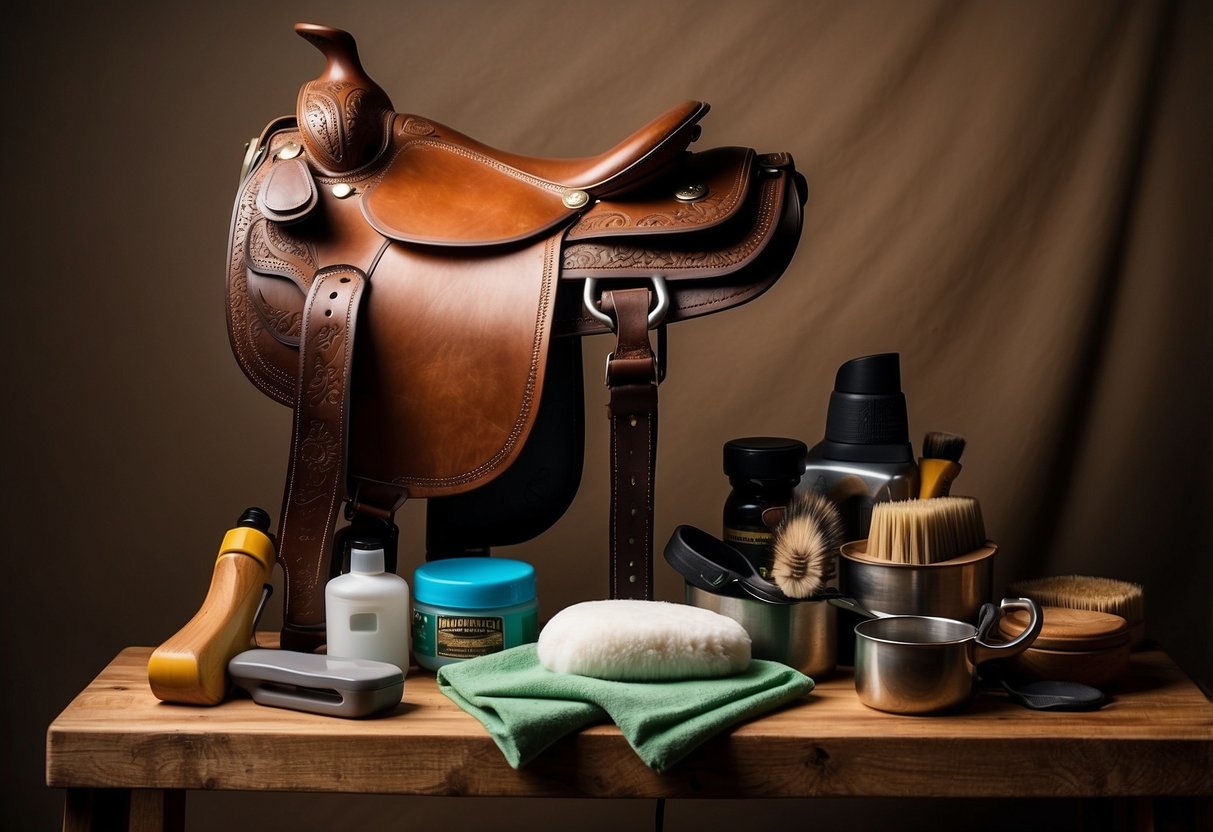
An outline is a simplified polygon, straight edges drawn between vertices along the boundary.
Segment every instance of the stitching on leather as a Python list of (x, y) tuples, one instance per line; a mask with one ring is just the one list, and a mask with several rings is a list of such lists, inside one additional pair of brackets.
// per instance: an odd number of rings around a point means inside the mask
[(479, 153), (446, 141), (426, 138), (411, 140), (403, 143), (384, 168), (367, 187), (368, 191), (378, 186), (391, 170), (399, 156), (410, 148), (423, 147), (443, 151), (462, 156), (517, 180), (558, 195), (563, 194), (566, 189), (561, 186), (526, 173)]
[(644, 520), (643, 524), (644, 538), (644, 547), (641, 554), (646, 558), (643, 592), (646, 599), (652, 598), (649, 584), (652, 570), (651, 559), (652, 544), (651, 539), (651, 522), (654, 511), (654, 502), (652, 498), (655, 488), (654, 476), (655, 464), (655, 448), (654, 443), (656, 408), (655, 401), (653, 411), (646, 415), (648, 456), (645, 473), (646, 481), (644, 496)]
[(618, 527), (617, 522), (619, 506), (619, 456), (618, 439), (619, 419), (618, 415), (611, 414), (611, 435), (610, 439), (612, 459), (612, 491), (610, 505), (611, 510), (610, 527), (610, 548), (609, 557), (611, 574), (610, 579), (610, 585), (612, 594), (617, 597), (619, 588), (617, 574), (618, 555), (619, 543), (617, 531)]
[[(296, 382), (295, 408), (292, 417), (293, 430), (288, 464), (287, 483), (283, 501), (282, 514), (279, 530), (283, 537), (280, 547), (293, 545), (284, 533), (290, 526), (296, 488), (296, 476), (298, 468), (298, 455), (294, 452), (302, 426), (303, 417), (302, 408), (297, 405), (302, 398), (303, 378), (304, 374), (301, 360)], [(286, 558), (279, 557), (278, 561), (283, 568), (284, 576), (284, 618), (291, 610), (290, 569)], [(323, 282), (323, 277), (316, 284), (316, 290), (309, 294), (303, 310), (303, 325), (310, 330), (307, 321), (319, 289), (319, 284)], [(306, 349), (305, 341), (301, 336), (301, 359)]]
[[(578, 273), (609, 275), (612, 270), (639, 270), (646, 269), (664, 274), (704, 270), (706, 261), (708, 268), (718, 270), (733, 266), (749, 257), (767, 235), (774, 217), (774, 195), (780, 189), (773, 185), (764, 189), (759, 202), (758, 220), (752, 233), (738, 246), (724, 251), (706, 253), (716, 255), (715, 259), (702, 258), (694, 262), (689, 262), (690, 258), (684, 258), (681, 264), (668, 262), (669, 254), (658, 249), (637, 246), (611, 245), (590, 242), (574, 244), (565, 250), (562, 262), (563, 268)], [(574, 258), (582, 256), (590, 261), (605, 258), (605, 262), (591, 265), (578, 265)]]
[[(760, 203), (759, 216), (766, 219), (765, 224), (756, 227), (760, 228), (760, 233), (753, 235), (757, 240), (767, 236), (774, 216), (774, 204), (782, 201), (782, 189), (773, 186), (764, 189)], [(676, 296), (672, 299), (672, 308), (677, 311), (692, 310), (726, 305), (732, 300), (753, 291), (753, 287), (748, 286), (737, 289), (729, 294), (709, 300), (700, 301), (695, 303), (681, 303)], [(584, 334), (581, 330), (590, 326), (598, 326), (597, 322), (587, 314), (580, 314), (575, 318), (568, 318), (562, 328), (562, 332), (571, 327), (574, 331), (568, 334), (579, 337)], [(605, 272), (602, 279), (610, 279), (608, 270), (604, 267), (600, 272)], [(706, 281), (713, 277), (705, 277)]]
[(233, 221), (229, 270), (229, 290), (227, 308), (231, 341), (239, 364), (263, 393), (282, 404), (289, 404), (292, 399), (291, 389), (294, 379), (267, 361), (261, 351), (257, 349), (247, 306), (251, 304), (244, 260), (248, 233), (254, 221), (252, 217), (259, 214), (255, 205), (256, 191), (265, 177), (267, 168), (263, 163), (255, 174), (250, 177), (240, 197), (240, 202)]
[(545, 337), (545, 323), (549, 313), (555, 283), (553, 266), (556, 259), (554, 249), (558, 244), (558, 237), (550, 237), (545, 244), (544, 263), (539, 306), (537, 310), (533, 337), (531, 362), (522, 403), (514, 424), (503, 445), (493, 456), (470, 471), (449, 477), (399, 477), (392, 480), (395, 485), (435, 487), (454, 486), (473, 482), (498, 467), (510, 455), (522, 436), (523, 427), (531, 412), (538, 385), (537, 381), (540, 363), (546, 359), (543, 348)]
[[(348, 288), (345, 329), (341, 334), (341, 395), (338, 411), (338, 423), (345, 427), (352, 360), (352, 331), (355, 303), (363, 284), (361, 278), (349, 269), (339, 269), (318, 276), (305, 304), (304, 322), (309, 320), (317, 299), (331, 279), (352, 274), (354, 283)], [(288, 529), (297, 493), (297, 478), (299, 470), (297, 451), (304, 418), (301, 403), (307, 383), (305, 368), (301, 360), (297, 384), (286, 492), (284, 497), (280, 530)], [(304, 559), (314, 563), (317, 572), (312, 576), (318, 586), (322, 578), (320, 573), (325, 561), (323, 549), (329, 545), (334, 523), (335, 505), (339, 502), (346, 447), (345, 436), (338, 438), (342, 459), (335, 474), (326, 473), (326, 479), (322, 485), (329, 498), (325, 509), (323, 530), (315, 544), (321, 547), (320, 556)], [(284, 608), (291, 611), (289, 571), (286, 559), (279, 558), (283, 567), (285, 591)], [(312, 352), (301, 338), (301, 358), (306, 354), (310, 357)], [(301, 542), (298, 550), (303, 551), (308, 547)], [(312, 324), (308, 323), (309, 336), (312, 332)], [(337, 480), (335, 488), (332, 483), (333, 477)]]
[[(654, 455), (654, 413), (643, 415), (646, 425), (646, 443), (648, 455), (644, 471), (644, 479), (641, 504), (644, 513), (642, 519), (642, 546), (635, 558), (635, 568), (642, 574), (643, 580), (641, 586), (644, 598), (650, 598), (651, 563), (648, 559), (651, 549), (651, 536), (652, 502)], [(611, 499), (610, 537), (612, 542), (610, 555), (611, 585), (613, 592), (632, 598), (636, 594), (618, 583), (618, 562), (620, 549), (631, 553), (632, 547), (623, 543), (618, 536), (618, 513), (620, 509), (620, 444), (617, 438), (620, 428), (619, 415), (611, 415), (612, 490)]]
[[(583, 218), (573, 225), (568, 232), (568, 239), (573, 241), (582, 240), (598, 235), (606, 238), (638, 233), (640, 229), (645, 228), (644, 220), (654, 216), (673, 217), (669, 214), (647, 215), (637, 220), (622, 210), (625, 201), (612, 201), (608, 198), (585, 214)], [(737, 164), (733, 180), (726, 193), (728, 199), (717, 202), (710, 197), (699, 203), (688, 203), (688, 208), (709, 201), (715, 214), (714, 220), (723, 215), (731, 214), (746, 191), (741, 186), (753, 165)], [(595, 228), (595, 220), (605, 220), (614, 215), (626, 217), (630, 223), (617, 232), (607, 233), (609, 226), (605, 228)], [(673, 225), (696, 227), (700, 223), (681, 222), (675, 219)], [(614, 206), (615, 211), (609, 214), (605, 211), (607, 205)], [(600, 205), (604, 210), (596, 215), (595, 211)]]
[[(342, 427), (342, 434), (339, 438), (341, 458), (339, 465), (339, 477), (336, 487), (330, 489), (330, 499), (326, 514), (324, 531), (321, 538), (321, 546), (328, 546), (335, 519), (336, 505), (342, 500), (339, 492), (345, 489), (344, 479), (348, 462), (348, 415), (347, 411), (350, 394), (352, 367), (355, 301), (363, 289), (364, 283), (360, 276), (348, 270), (325, 276), (324, 280), (341, 273), (354, 274), (346, 299), (347, 305), (343, 345), (342, 367), (343, 379), (338, 422)], [(323, 562), (322, 558), (317, 561), (318, 570)], [(318, 571), (316, 576), (319, 582), (322, 578)]]

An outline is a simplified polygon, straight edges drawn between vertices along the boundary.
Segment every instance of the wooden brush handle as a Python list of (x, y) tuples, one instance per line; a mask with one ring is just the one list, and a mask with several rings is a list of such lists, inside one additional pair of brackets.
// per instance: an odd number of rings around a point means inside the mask
[(248, 648), (252, 634), (253, 621), (264, 583), (268, 581), (274, 562), (273, 544), (267, 536), (255, 529), (239, 527), (229, 531), (217, 559), (209, 589), (200, 609), (184, 627), (153, 652), (148, 665), (149, 683), (154, 694), (161, 700), (188, 704), (213, 705), (222, 701), (227, 691), (227, 665), (235, 655)]
[(944, 459), (920, 458), (919, 463), (920, 488), (919, 499), (926, 499), (949, 496), (953, 481), (960, 472), (962, 467), (959, 463)]

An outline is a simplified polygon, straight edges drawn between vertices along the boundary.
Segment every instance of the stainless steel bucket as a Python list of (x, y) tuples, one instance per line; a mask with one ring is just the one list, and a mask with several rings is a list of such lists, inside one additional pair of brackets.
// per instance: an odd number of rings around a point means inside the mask
[(992, 542), (971, 553), (950, 560), (924, 565), (894, 563), (868, 557), (866, 553), (867, 540), (846, 543), (841, 550), (840, 566), (842, 591), (868, 609), (894, 615), (915, 615), (934, 616), (975, 623), (982, 605), (990, 600), (992, 591), (993, 563), (997, 548)]
[(753, 658), (777, 661), (788, 665), (818, 680), (834, 671), (836, 664), (836, 609), (825, 601), (810, 601), (787, 604), (774, 604), (746, 598), (733, 597), (712, 593), (687, 584), (685, 597), (688, 604), (720, 613), (740, 623), (751, 637)]

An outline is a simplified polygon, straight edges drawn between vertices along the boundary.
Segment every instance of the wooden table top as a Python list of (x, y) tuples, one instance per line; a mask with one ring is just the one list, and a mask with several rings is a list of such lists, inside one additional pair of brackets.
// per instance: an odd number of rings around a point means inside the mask
[(53, 787), (273, 790), (445, 795), (641, 797), (982, 796), (1078, 796), (1213, 795), (1213, 705), (1164, 653), (1154, 650), (1134, 654), (1129, 676), (1102, 710), (1089, 713), (1034, 712), (1013, 704), (999, 694), (982, 692), (962, 714), (927, 717), (895, 716), (866, 708), (856, 699), (849, 668), (822, 682), (801, 702), (715, 737), (666, 774), (655, 773), (640, 761), (613, 725), (596, 726), (559, 742), (522, 770), (513, 771), (481, 725), (437, 691), (433, 674), (413, 668), (407, 677), (403, 702), (383, 717), (347, 720), (259, 706), (242, 697), (211, 708), (162, 704), (150, 693), (145, 672), (151, 648), (134, 647), (123, 650), (50, 726), (47, 741), (47, 780)]

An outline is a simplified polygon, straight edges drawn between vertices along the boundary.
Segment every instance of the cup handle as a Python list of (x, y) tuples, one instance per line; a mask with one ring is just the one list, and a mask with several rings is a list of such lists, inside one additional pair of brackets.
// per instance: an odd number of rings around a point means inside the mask
[(1014, 610), (1026, 610), (1029, 614), (1029, 623), (1025, 630), (1009, 642), (998, 644), (989, 643), (984, 639), (993, 628), (992, 623), (977, 634), (974, 649), (974, 664), (979, 664), (994, 659), (1009, 658), (1019, 654), (1029, 647), (1039, 634), (1043, 623), (1039, 606), (1034, 600), (1026, 598), (1006, 598), (1001, 601), (998, 614), (999, 618)]
[(998, 619), (999, 615), (998, 609), (991, 602), (985, 602), (979, 611), (977, 628), (976, 639), (983, 642), (987, 638)]

